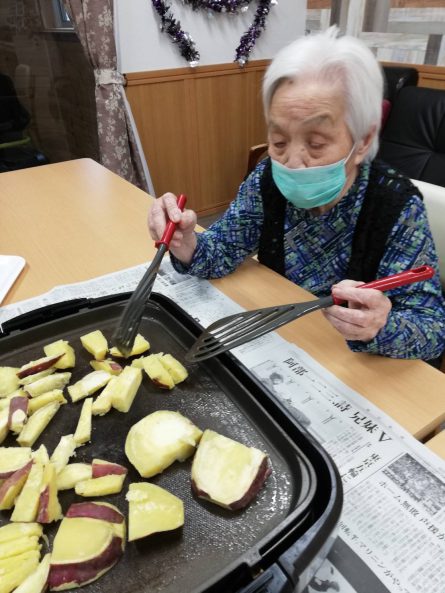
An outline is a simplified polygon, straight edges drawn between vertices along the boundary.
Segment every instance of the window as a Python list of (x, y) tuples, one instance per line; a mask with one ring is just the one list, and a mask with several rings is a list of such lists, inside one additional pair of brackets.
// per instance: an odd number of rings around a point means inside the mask
[(62, 0), (39, 0), (42, 19), (44, 26), (44, 30), (49, 31), (71, 31), (74, 29), (68, 13), (64, 7)]
[(377, 0), (365, 2), (351, 2), (347, 0), (308, 0), (306, 27), (307, 33), (326, 29), (331, 23), (337, 23), (343, 33), (359, 37), (371, 47), (378, 59), (382, 61), (403, 62), (416, 64), (445, 65), (445, 0)]

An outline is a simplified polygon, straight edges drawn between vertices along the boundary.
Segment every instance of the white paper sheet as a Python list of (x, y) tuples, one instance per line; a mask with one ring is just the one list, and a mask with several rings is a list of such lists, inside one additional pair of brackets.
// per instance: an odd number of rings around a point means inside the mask
[(25, 264), (25, 261), (23, 257), (15, 255), (0, 255), (0, 303), (1, 303), (19, 275)]

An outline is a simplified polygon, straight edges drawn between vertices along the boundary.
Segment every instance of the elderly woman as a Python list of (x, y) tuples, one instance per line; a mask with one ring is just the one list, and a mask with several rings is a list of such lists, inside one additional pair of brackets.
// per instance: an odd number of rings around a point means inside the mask
[(348, 307), (333, 306), (325, 310), (325, 316), (347, 341), (352, 351), (374, 353), (396, 358), (416, 358), (431, 360), (440, 357), (445, 347), (445, 310), (438, 273), (430, 280), (395, 289), (385, 294), (377, 290), (357, 288), (361, 283), (426, 264), (438, 269), (437, 257), (420, 192), (408, 179), (375, 159), (382, 112), (383, 76), (378, 63), (370, 50), (356, 38), (346, 36), (338, 38), (336, 28), (323, 33), (299, 39), (279, 52), (268, 68), (263, 83), (263, 97), (268, 133), (269, 157), (261, 162), (242, 184), (235, 199), (222, 217), (203, 233), (195, 234), (196, 214), (192, 211), (179, 212), (174, 194), (168, 193), (156, 200), (149, 213), (148, 226), (154, 240), (161, 236), (168, 217), (179, 224), (171, 244), (172, 262), (178, 271), (206, 278), (217, 278), (232, 272), (248, 256), (258, 252), (259, 261), (319, 297), (331, 293), (348, 302)]

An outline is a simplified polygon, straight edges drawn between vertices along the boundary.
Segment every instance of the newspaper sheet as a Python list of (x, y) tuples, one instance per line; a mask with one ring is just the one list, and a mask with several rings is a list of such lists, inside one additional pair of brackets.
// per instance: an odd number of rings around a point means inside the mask
[[(344, 505), (337, 538), (329, 555), (308, 586), (306, 592), (335, 591), (341, 593), (445, 593), (445, 462), (422, 445), (394, 421), (357, 392), (349, 388), (302, 350), (272, 332), (232, 351), (260, 380), (272, 394), (284, 402), (300, 423), (321, 443), (335, 461), (340, 473), (344, 489)], [(204, 327), (219, 318), (243, 309), (206, 281), (177, 274), (166, 259), (153, 289), (175, 300)], [(0, 308), (0, 324), (13, 317), (48, 304), (81, 297), (91, 298), (133, 290), (147, 266), (136, 267), (81, 283), (58, 287), (39, 297)]]
[(286, 404), (300, 422), (325, 448), (336, 462), (344, 488), (344, 504), (337, 541), (327, 560), (308, 587), (308, 591), (335, 591), (345, 593), (445, 593), (445, 462), (422, 445), (389, 417), (362, 396), (345, 385), (295, 345), (285, 344), (281, 348), (269, 349), (259, 348), (242, 357), (243, 363), (268, 386), (271, 391)]

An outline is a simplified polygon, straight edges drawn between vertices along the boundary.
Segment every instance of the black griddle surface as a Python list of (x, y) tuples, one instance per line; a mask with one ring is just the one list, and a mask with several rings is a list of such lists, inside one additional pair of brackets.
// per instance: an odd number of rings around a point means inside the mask
[[(154, 386), (145, 373), (141, 386), (129, 412), (124, 414), (113, 409), (103, 417), (93, 417), (92, 442), (79, 448), (70, 462), (90, 462), (96, 457), (125, 465), (130, 470), (121, 493), (90, 500), (105, 500), (115, 505), (128, 517), (128, 506), (125, 496), (130, 482), (144, 481), (131, 465), (124, 453), (125, 438), (131, 426), (144, 416), (160, 409), (180, 411), (203, 430), (209, 428), (234, 439), (267, 452), (270, 458), (272, 473), (256, 499), (244, 510), (232, 512), (197, 498), (191, 491), (190, 480), (191, 461), (176, 462), (161, 474), (148, 480), (165, 488), (183, 500), (185, 509), (185, 524), (182, 529), (155, 535), (127, 544), (124, 555), (117, 565), (95, 582), (75, 590), (88, 592), (151, 593), (196, 593), (204, 591), (232, 591), (227, 584), (221, 590), (218, 584), (244, 566), (253, 574), (259, 570), (263, 554), (279, 540), (285, 538), (307, 513), (315, 487), (315, 471), (306, 457), (259, 402), (256, 393), (230, 371), (226, 364), (215, 359), (206, 364), (187, 365), (190, 378), (170, 391), (162, 390)], [(18, 366), (44, 356), (43, 346), (58, 339), (67, 339), (76, 351), (76, 364), (71, 380), (72, 384), (93, 369), (88, 365), (92, 357), (81, 345), (79, 336), (99, 328), (109, 340), (121, 313), (122, 304), (112, 304), (81, 312), (12, 334), (0, 340), (0, 366)], [(181, 361), (195, 337), (186, 326), (191, 321), (184, 311), (160, 295), (153, 295), (140, 326), (140, 333), (150, 341), (152, 353), (170, 353)], [(66, 393), (68, 403), (61, 408), (33, 447), (45, 444), (50, 455), (62, 436), (75, 431), (83, 401), (73, 404)], [(87, 500), (75, 495), (73, 490), (58, 493), (64, 512), (72, 502)], [(51, 542), (58, 528), (58, 522), (44, 528)], [(9, 521), (10, 511), (0, 513), (0, 525)], [(18, 446), (11, 434), (2, 446)]]

